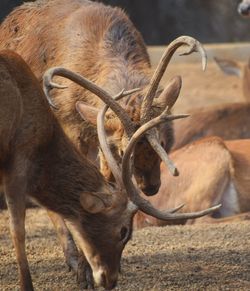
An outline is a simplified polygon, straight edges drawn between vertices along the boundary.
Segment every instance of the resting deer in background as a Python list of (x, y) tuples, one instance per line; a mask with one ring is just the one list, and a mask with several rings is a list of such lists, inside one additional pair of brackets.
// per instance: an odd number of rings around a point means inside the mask
[[(114, 172), (118, 185), (114, 186), (107, 182), (97, 168), (83, 156), (79, 152), (65, 134), (51, 110), (38, 81), (23, 60), (15, 53), (3, 50), (0, 54), (0, 135), (0, 162), (1, 180), (3, 184), (10, 216), (10, 227), (16, 253), (20, 276), (21, 290), (33, 290), (32, 282), (25, 250), (25, 196), (29, 197), (48, 210), (56, 213), (69, 223), (73, 234), (85, 258), (85, 267), (90, 268), (95, 284), (110, 289), (115, 287), (117, 280), (122, 250), (131, 236), (132, 228), (132, 219), (138, 208), (147, 213), (162, 219), (191, 218), (206, 214), (216, 210), (218, 206), (198, 213), (182, 214), (173, 214), (179, 207), (170, 211), (162, 212), (157, 210), (150, 204), (145, 204), (131, 180), (131, 168), (130, 159), (135, 145), (146, 131), (159, 124), (177, 118), (168, 114), (168, 109), (164, 110), (162, 114), (146, 123), (136, 131), (128, 142), (122, 163), (122, 173)], [(100, 140), (105, 140), (104, 123), (101, 119)], [(109, 106), (114, 106), (113, 99), (108, 93), (104, 91)], [(121, 92), (121, 96), (132, 92)], [(125, 191), (124, 187), (129, 195), (129, 199)], [(104, 154), (107, 149), (103, 148)]]
[[(222, 71), (224, 73), (228, 75), (234, 75), (239, 77), (243, 80), (242, 81), (243, 94), (247, 102), (250, 102), (250, 58), (247, 63), (247, 64), (243, 65), (243, 67), (240, 63), (230, 59), (224, 59), (216, 57), (215, 56), (215, 61)], [(244, 16), (249, 17), (250, 13), (250, 1), (248, 0), (242, 0), (238, 6), (238, 11), (240, 15)]]
[(174, 160), (176, 165), (181, 173), (179, 177), (171, 177), (168, 172), (164, 164), (161, 165), (161, 175), (162, 183), (159, 191), (157, 195), (147, 199), (158, 209), (162, 209), (179, 205), (180, 201), (186, 203), (182, 211), (197, 211), (205, 207), (209, 207), (217, 203), (221, 203), (222, 207), (217, 211), (206, 217), (187, 221), (182, 219), (168, 222), (149, 216), (139, 211), (134, 218), (134, 224), (136, 228), (148, 226), (162, 226), (172, 224), (216, 223), (223, 222), (231, 222), (250, 219), (250, 139), (243, 140), (225, 141), (217, 137), (208, 137), (189, 144), (171, 153), (170, 157)]
[(250, 103), (245, 103), (234, 103), (224, 104), (212, 106), (205, 108), (196, 108), (188, 112), (191, 116), (189, 118), (181, 120), (176, 120), (174, 123), (174, 139), (175, 141), (172, 149), (175, 150), (180, 148), (191, 142), (203, 137), (210, 136), (219, 136), (225, 140), (242, 139), (250, 138)]
[[(224, 104), (208, 107), (210, 108), (197, 108), (187, 112), (190, 114), (190, 118), (181, 120), (174, 122), (174, 144), (172, 148), (174, 150), (178, 149), (187, 144), (200, 138), (207, 136), (218, 136), (225, 140), (243, 139), (250, 138), (250, 62), (243, 66), (239, 63), (232, 60), (215, 57), (214, 60), (223, 72), (228, 75), (235, 75), (242, 78), (242, 88), (246, 103), (234, 103)], [(240, 3), (238, 7), (239, 13), (243, 15), (249, 15), (250, 1), (246, 0)]]

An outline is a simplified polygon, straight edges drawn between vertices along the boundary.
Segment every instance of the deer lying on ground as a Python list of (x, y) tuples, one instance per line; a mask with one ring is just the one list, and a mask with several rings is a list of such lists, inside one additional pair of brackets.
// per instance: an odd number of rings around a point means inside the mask
[[(173, 213), (181, 207), (165, 212), (156, 210), (151, 204), (146, 204), (133, 184), (131, 178), (131, 165), (130, 161), (136, 142), (142, 138), (146, 131), (159, 124), (177, 118), (169, 115), (166, 108), (161, 115), (147, 122), (138, 129), (129, 140), (122, 163), (122, 173), (114, 170), (114, 175), (117, 179), (117, 186), (108, 183), (94, 165), (83, 156), (66, 136), (51, 110), (38, 81), (23, 60), (15, 53), (3, 50), (0, 54), (0, 132), (1, 136), (0, 153), (1, 180), (3, 184), (10, 216), (10, 227), (19, 269), (21, 290), (33, 290), (32, 282), (25, 250), (25, 196), (29, 197), (48, 210), (56, 213), (64, 218), (69, 224), (73, 234), (85, 258), (85, 268), (90, 268), (95, 284), (110, 289), (115, 287), (117, 280), (122, 250), (131, 236), (132, 228), (132, 219), (138, 208), (147, 213), (162, 219), (191, 218), (210, 213), (219, 207), (215, 207), (198, 213), (182, 214)], [(101, 128), (100, 139), (105, 141), (104, 123), (103, 118), (98, 126)], [(114, 106), (113, 98), (104, 90), (108, 106)], [(121, 96), (133, 92), (121, 92)], [(124, 188), (128, 191), (129, 200)], [(89, 277), (90, 283), (92, 287), (92, 282)], [(104, 146), (103, 151), (107, 152)]]
[(175, 150), (180, 148), (187, 144), (196, 140), (203, 137), (210, 136), (218, 136), (226, 140), (239, 139), (243, 139), (250, 138), (250, 103), (245, 103), (234, 103), (224, 104), (213, 106), (206, 108), (197, 108), (189, 111), (190, 117), (186, 119), (180, 120), (176, 120), (174, 123), (174, 139), (175, 141), (172, 149)]
[(217, 137), (208, 137), (189, 144), (173, 152), (170, 156), (175, 162), (181, 174), (179, 177), (171, 177), (163, 163), (161, 166), (161, 175), (162, 183), (158, 195), (147, 198), (157, 209), (163, 209), (167, 207), (174, 207), (180, 203), (180, 201), (186, 203), (182, 211), (197, 211), (204, 207), (209, 207), (217, 203), (221, 203), (222, 207), (211, 215), (203, 218), (192, 220), (177, 220), (172, 222), (168, 222), (149, 216), (139, 211), (134, 218), (134, 224), (136, 228), (148, 226), (160, 226), (172, 224), (182, 224), (230, 222), (250, 219), (250, 139), (243, 140), (225, 141)]

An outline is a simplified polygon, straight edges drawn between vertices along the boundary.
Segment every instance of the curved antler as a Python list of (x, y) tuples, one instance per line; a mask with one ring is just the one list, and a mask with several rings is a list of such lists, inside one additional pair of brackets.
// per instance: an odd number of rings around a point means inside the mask
[[(187, 50), (181, 55), (186, 55), (190, 54), (195, 51), (201, 52), (202, 60), (202, 67), (204, 71), (205, 69), (207, 60), (205, 51), (200, 43), (195, 39), (191, 37), (187, 36), (181, 36), (170, 43), (163, 55), (154, 73), (149, 85), (149, 88), (143, 100), (141, 108), (141, 113), (140, 118), (141, 124), (144, 124), (151, 119), (151, 108), (152, 104), (156, 91), (169, 63), (173, 55), (178, 48), (184, 45), (188, 46)], [(157, 153), (170, 171), (172, 175), (176, 176), (178, 175), (178, 171), (174, 165), (170, 161), (166, 152), (160, 144), (157, 138), (156, 130), (152, 130), (147, 133), (147, 139), (151, 146)], [(172, 87), (176, 89), (175, 95), (173, 94), (175, 98), (168, 100), (166, 105), (172, 107), (177, 99), (181, 88), (181, 78), (176, 77), (171, 81)]]
[(125, 152), (122, 163), (122, 176), (124, 185), (126, 189), (128, 195), (133, 203), (142, 211), (147, 214), (159, 219), (164, 220), (184, 219), (197, 218), (205, 215), (215, 211), (215, 210), (219, 209), (221, 205), (219, 205), (206, 209), (202, 211), (190, 213), (171, 213), (168, 211), (160, 211), (153, 207), (151, 203), (143, 198), (139, 195), (138, 191), (134, 185), (131, 178), (132, 173), (131, 172), (130, 158), (133, 151), (134, 147), (137, 142), (145, 132), (152, 128), (161, 123), (179, 118), (187, 117), (184, 115), (175, 115), (177, 116), (167, 114), (167, 109), (165, 109), (161, 115), (149, 121), (145, 124), (140, 127), (134, 134), (129, 143)]
[[(109, 107), (110, 106), (106, 105), (98, 112), (97, 119), (97, 132), (100, 145), (102, 151), (114, 177), (118, 185), (122, 188), (123, 186), (122, 178), (121, 174), (121, 170), (114, 157), (113, 156), (108, 144), (107, 141), (104, 124), (105, 114)], [(122, 90), (121, 92), (114, 97), (114, 100), (118, 100), (124, 97), (136, 92), (140, 90), (140, 88), (138, 88), (127, 91)]]
[(121, 121), (127, 134), (130, 134), (135, 131), (135, 126), (127, 113), (114, 99), (110, 94), (89, 80), (76, 73), (62, 67), (55, 67), (48, 69), (45, 73), (43, 77), (43, 83), (44, 91), (48, 100), (50, 104), (55, 108), (55, 106), (53, 103), (51, 104), (51, 99), (49, 93), (50, 89), (57, 88), (61, 89), (66, 87), (61, 85), (52, 82), (53, 76), (59, 76), (64, 77), (71, 80), (76, 83), (90, 91), (96, 95), (114, 111)]
[(142, 124), (148, 121), (150, 117), (150, 113), (151, 107), (156, 91), (169, 63), (173, 55), (178, 48), (186, 44), (188, 47), (181, 55), (188, 55), (193, 52), (197, 51), (201, 54), (202, 58), (202, 69), (205, 70), (207, 61), (207, 59), (205, 51), (201, 44), (195, 39), (191, 37), (187, 36), (181, 36), (170, 43), (163, 55), (151, 79), (148, 90), (143, 100), (141, 111), (141, 118)]

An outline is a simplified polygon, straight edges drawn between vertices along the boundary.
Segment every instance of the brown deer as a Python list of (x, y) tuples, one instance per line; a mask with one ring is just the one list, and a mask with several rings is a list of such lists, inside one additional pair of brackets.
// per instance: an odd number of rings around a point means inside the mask
[[(126, 119), (144, 122), (150, 115), (163, 110), (166, 106), (166, 90), (157, 89), (159, 82), (174, 51), (180, 46), (186, 44), (190, 46), (190, 53), (196, 49), (203, 54), (203, 66), (205, 61), (204, 52), (199, 43), (186, 38), (181, 38), (174, 45), (169, 47), (168, 55), (165, 59), (165, 63), (159, 67), (160, 73), (155, 80), (152, 75), (150, 62), (146, 47), (140, 34), (122, 10), (87, 0), (46, 0), (23, 4), (14, 10), (0, 26), (0, 48), (12, 49), (21, 55), (41, 82), (43, 74), (48, 68), (61, 65), (84, 76), (113, 95), (123, 89), (142, 88), (143, 90), (121, 100), (121, 108), (128, 113)], [(98, 145), (96, 131), (96, 121), (97, 109), (102, 108), (103, 102), (89, 91), (72, 83), (65, 82), (66, 88), (60, 91), (54, 90), (52, 98), (54, 103), (58, 109), (55, 113), (66, 133), (82, 152), (90, 157), (93, 161), (97, 161)], [(159, 128), (147, 138), (137, 144), (135, 154), (135, 167), (134, 175), (141, 190), (147, 195), (154, 195), (158, 191), (160, 184), (160, 161), (159, 154), (166, 161), (165, 152), (169, 150), (173, 142), (171, 135), (172, 130), (170, 123)], [(118, 160), (124, 151), (123, 139), (134, 131), (125, 132), (123, 126), (111, 111), (107, 125), (108, 138), (114, 153)], [(100, 168), (105, 177), (112, 180), (112, 175), (102, 154), (100, 152)], [(148, 104), (153, 106), (149, 112), (144, 111)], [(148, 95), (156, 97), (154, 100), (146, 101)], [(82, 103), (75, 107), (76, 102), (81, 100), (87, 104)], [(158, 140), (157, 135), (162, 141), (162, 147)], [(141, 102), (145, 99), (144, 106)], [(150, 159), (144, 158), (151, 155)], [(83, 120), (77, 111), (81, 113)]]
[(134, 218), (135, 227), (139, 228), (147, 226), (160, 226), (172, 224), (189, 224), (206, 222), (211, 223), (239, 221), (241, 220), (250, 219), (250, 139), (229, 141), (224, 141), (217, 137), (208, 137), (189, 144), (174, 152), (169, 156), (173, 159), (181, 174), (179, 177), (171, 177), (163, 164), (161, 166), (161, 176), (162, 182), (158, 195), (147, 198), (156, 208), (163, 209), (167, 207), (174, 207), (180, 203), (180, 201), (186, 203), (182, 211), (197, 211), (204, 207), (208, 207), (217, 203), (221, 203), (222, 207), (211, 215), (204, 218), (192, 220), (178, 220), (171, 222), (167, 222), (147, 215), (139, 211)]
[[(222, 71), (224, 73), (228, 75), (234, 75), (241, 78), (242, 82), (243, 94), (247, 102), (250, 102), (250, 60), (248, 60), (247, 64), (246, 64), (242, 66), (240, 63), (230, 59), (223, 59), (216, 57), (214, 59), (217, 64)], [(249, 17), (250, 13), (250, 1), (248, 0), (243, 0), (239, 3), (238, 7), (238, 11), (241, 16)]]
[(242, 65), (238, 62), (234, 60), (228, 59), (223, 59), (216, 57), (214, 59), (217, 64), (223, 73), (227, 75), (234, 75), (242, 79), (242, 85), (243, 95), (245, 99), (246, 102), (250, 102), (250, 60), (248, 60), (247, 64)]
[(197, 108), (189, 111), (190, 117), (186, 119), (180, 120), (176, 120), (174, 123), (174, 139), (175, 141), (172, 149), (174, 150), (178, 149), (191, 142), (203, 137), (210, 136), (218, 136), (226, 140), (239, 139), (243, 139), (250, 138), (250, 103), (245, 103), (234, 103), (224, 104), (212, 106), (205, 108)]
[[(138, 209), (162, 219), (191, 218), (206, 214), (216, 210), (218, 206), (201, 212), (185, 214), (173, 214), (179, 207), (170, 211), (158, 211), (149, 204), (145, 204), (131, 180), (131, 166), (130, 158), (136, 143), (146, 131), (159, 124), (177, 118), (168, 114), (168, 109), (165, 109), (161, 115), (147, 122), (136, 131), (128, 142), (122, 163), (122, 169), (128, 173), (115, 172), (114, 174), (117, 179), (117, 186), (108, 183), (94, 165), (81, 154), (65, 134), (51, 110), (38, 81), (21, 57), (11, 51), (1, 51), (0, 56), (0, 111), (0, 132), (1, 136), (0, 151), (0, 169), (2, 182), (10, 215), (10, 227), (19, 269), (21, 290), (33, 290), (31, 276), (25, 251), (25, 201), (26, 196), (31, 198), (46, 209), (64, 218), (68, 223), (85, 259), (82, 264), (90, 270), (96, 285), (111, 289), (116, 286), (122, 251), (132, 232), (132, 218)], [(132, 92), (121, 92), (121, 97)], [(105, 139), (105, 132), (100, 136), (100, 140)], [(107, 103), (111, 105), (113, 101), (111, 96)], [(102, 119), (99, 127), (104, 128), (104, 123)], [(130, 200), (123, 189), (125, 188), (128, 192)]]

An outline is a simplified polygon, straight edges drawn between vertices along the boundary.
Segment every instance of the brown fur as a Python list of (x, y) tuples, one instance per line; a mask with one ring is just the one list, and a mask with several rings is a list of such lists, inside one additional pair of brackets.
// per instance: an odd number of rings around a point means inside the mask
[(174, 126), (174, 130), (175, 142), (172, 150), (178, 149), (187, 144), (200, 138), (207, 136), (219, 136), (225, 140), (240, 139), (250, 138), (250, 104), (246, 103), (231, 103), (227, 104), (218, 105), (207, 108), (202, 108), (194, 109), (189, 112), (190, 117), (180, 120), (175, 121)]
[[(172, 208), (184, 203), (185, 205), (181, 211), (187, 212), (194, 211), (213, 206), (218, 203), (222, 203), (221, 209), (212, 216), (188, 221), (189, 224), (200, 222), (221, 222), (236, 221), (240, 219), (249, 219), (250, 215), (243, 212), (250, 212), (250, 140), (246, 140), (224, 141), (217, 137), (208, 137), (189, 144), (171, 154), (171, 158), (175, 163), (180, 172), (180, 177), (172, 177), (162, 163), (161, 174), (162, 184), (157, 195), (149, 198), (153, 205), (161, 209)], [(149, 225), (165, 225), (170, 224), (138, 212), (135, 218), (135, 225), (140, 228)], [(231, 187), (235, 187), (235, 196), (229, 195)], [(182, 220), (173, 222), (176, 224), (184, 224), (187, 222)]]
[[(149, 58), (142, 37), (122, 10), (101, 4), (85, 0), (40, 0), (33, 3), (27, 3), (17, 8), (5, 19), (0, 28), (0, 48), (12, 49), (20, 54), (32, 69), (40, 81), (45, 70), (53, 66), (63, 66), (88, 78), (114, 95), (124, 89), (130, 89), (140, 87), (146, 87), (149, 83), (151, 72)], [(53, 95), (54, 102), (60, 110), (55, 112), (66, 133), (75, 144), (81, 149), (82, 153), (87, 154), (95, 161), (98, 144), (94, 127), (82, 119), (76, 112), (75, 105), (76, 101), (81, 100), (96, 107), (102, 107), (102, 101), (88, 91), (67, 81), (61, 82), (68, 85), (68, 89), (55, 91)], [(159, 160), (156, 154), (145, 140), (135, 156), (135, 162), (141, 170), (135, 175), (139, 185), (145, 193), (154, 194), (160, 186), (159, 171)], [(121, 102), (130, 115), (132, 119), (137, 120), (140, 112), (140, 105), (142, 101), (142, 94), (136, 94), (130, 98), (125, 98)], [(124, 132), (116, 128), (109, 131), (110, 142), (118, 153), (124, 150), (122, 141)], [(166, 139), (166, 150), (170, 149), (173, 140), (172, 131), (168, 129), (168, 135)], [(148, 152), (152, 159), (147, 159), (146, 167), (144, 151)], [(156, 160), (158, 171), (152, 171)], [(104, 175), (108, 177), (112, 175), (110, 171)], [(144, 178), (150, 176), (150, 179)]]
[[(116, 284), (120, 263), (121, 253), (131, 233), (131, 222), (133, 214), (126, 209), (128, 201), (124, 193), (118, 192), (106, 182), (95, 166), (79, 153), (64, 133), (57, 120), (51, 110), (37, 80), (23, 60), (17, 55), (9, 51), (1, 51), (0, 56), (0, 170), (10, 216), (10, 226), (20, 272), (21, 290), (32, 290), (32, 283), (25, 251), (25, 230), (24, 226), (25, 208), (25, 196), (30, 197), (48, 210), (56, 213), (70, 223), (73, 234), (92, 269), (94, 278), (98, 284), (110, 289)], [(121, 228), (126, 228), (126, 240), (121, 239)]]

